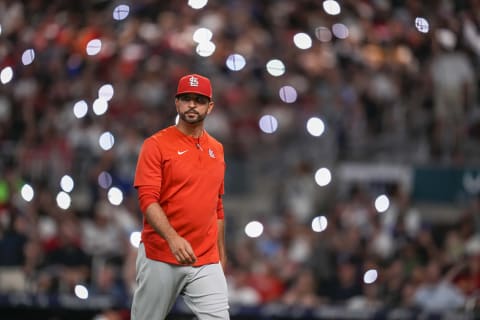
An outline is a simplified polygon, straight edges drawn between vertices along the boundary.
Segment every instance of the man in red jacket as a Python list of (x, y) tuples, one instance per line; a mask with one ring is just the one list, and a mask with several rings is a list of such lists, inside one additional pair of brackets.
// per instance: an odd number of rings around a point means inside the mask
[(197, 74), (183, 76), (179, 81), (175, 101), (176, 108), (179, 115), (178, 124), (159, 131), (145, 140), (139, 155), (134, 184), (137, 189), (140, 206), (144, 215), (142, 235), (136, 264), (137, 272), (137, 288), (134, 294), (131, 314), (133, 320), (144, 320), (165, 319), (180, 294), (186, 303), (199, 320), (216, 319), (229, 319), (227, 285), (223, 270), (226, 262), (224, 232), (224, 214), (222, 201), (225, 167), (223, 146), (204, 130), (204, 120), (214, 107), (210, 79)]

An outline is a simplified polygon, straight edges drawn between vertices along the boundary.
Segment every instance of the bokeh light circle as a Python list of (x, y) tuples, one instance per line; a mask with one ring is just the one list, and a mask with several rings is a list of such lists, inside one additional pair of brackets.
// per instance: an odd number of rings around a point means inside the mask
[(114, 93), (114, 89), (112, 85), (110, 84), (105, 84), (101, 86), (98, 91), (98, 97), (108, 102), (109, 101), (113, 98)]
[(122, 4), (115, 7), (112, 14), (113, 18), (113, 19), (118, 21), (126, 19), (128, 16), (130, 11), (130, 7), (127, 5)]
[(330, 15), (336, 15), (340, 14), (341, 10), (341, 8), (338, 2), (334, 0), (325, 0), (322, 5), (325, 12)]
[(76, 102), (73, 107), (73, 112), (76, 118), (80, 119), (86, 116), (86, 115), (88, 111), (88, 106), (85, 100), (81, 100), (81, 101)]
[(315, 36), (318, 37), (316, 38), (322, 42), (330, 42), (332, 39), (332, 34), (331, 32), (328, 28), (320, 26), (315, 29)]
[(133, 247), (138, 248), (140, 244), (141, 240), (141, 232), (137, 231), (135, 231), (131, 233), (129, 239), (130, 243)]
[(242, 70), (245, 66), (246, 65), (246, 61), (244, 57), (242, 55), (238, 54), (232, 54), (228, 56), (226, 61), (226, 65), (228, 68), (229, 69), (233, 71), (238, 71)]
[(23, 52), (21, 60), (22, 60), (22, 62), (25, 66), (28, 65), (29, 65), (34, 61), (35, 57), (35, 53), (34, 49), (28, 49)]
[(328, 221), (326, 217), (324, 216), (318, 216), (314, 218), (313, 219), (311, 225), (313, 231), (316, 232), (322, 232), (326, 229), (328, 225)]
[(428, 33), (429, 31), (429, 24), (427, 20), (425, 18), (421, 17), (416, 17), (415, 20), (415, 26), (418, 31), (422, 33)]
[(81, 299), (83, 300), (88, 299), (89, 293), (87, 287), (86, 287), (83, 285), (76, 285), (74, 288), (74, 292), (77, 298)]
[(363, 278), (364, 283), (369, 284), (373, 283), (377, 280), (378, 276), (378, 274), (377, 270), (373, 269), (370, 269), (366, 271)]
[(60, 191), (57, 195), (56, 198), (56, 202), (58, 207), (64, 210), (68, 209), (70, 207), (71, 203), (71, 198), (69, 194), (64, 191)]
[(21, 196), (25, 201), (30, 202), (34, 197), (35, 192), (34, 191), (33, 187), (29, 184), (24, 184), (21, 189), (20, 192)]
[(115, 140), (113, 135), (112, 133), (107, 131), (107, 132), (102, 133), (100, 137), (99, 138), (99, 144), (102, 149), (106, 151), (111, 149), (114, 145)]
[(198, 28), (193, 34), (193, 40), (198, 43), (207, 42), (211, 40), (213, 35), (212, 31), (210, 29), (202, 27), (203, 28)]
[(102, 43), (101, 40), (97, 39), (92, 39), (88, 43), (87, 42), (86, 53), (91, 56), (96, 55), (100, 52), (102, 47)]
[(330, 170), (327, 168), (321, 168), (317, 170), (315, 174), (315, 181), (318, 185), (322, 187), (328, 185), (331, 181), (332, 178)]
[(100, 187), (104, 189), (108, 189), (112, 184), (113, 180), (111, 175), (107, 172), (105, 171), (103, 171), (99, 174), (98, 179), (98, 183)]
[(201, 9), (207, 5), (208, 1), (209, 0), (188, 0), (188, 4), (191, 8), (196, 9), (196, 10)]
[(317, 137), (321, 136), (324, 132), (325, 130), (325, 126), (323, 120), (317, 117), (313, 117), (308, 120), (307, 121), (306, 128), (308, 133), (313, 136)]
[(113, 205), (117, 206), (123, 203), (123, 193), (119, 188), (115, 187), (111, 187), (108, 191), (107, 195), (108, 199), (109, 202)]
[(269, 60), (266, 65), (267, 72), (271, 75), (276, 77), (280, 76), (284, 74), (286, 70), (284, 63), (281, 60), (277, 59), (271, 59), (273, 60)]
[(68, 175), (64, 175), (61, 179), (60, 182), (60, 186), (64, 192), (70, 193), (73, 189), (75, 184), (73, 179), (72, 177)]
[(276, 118), (274, 116), (270, 115), (265, 115), (260, 118), (259, 122), (259, 126), (262, 132), (270, 134), (275, 132), (277, 130), (278, 126), (278, 122)]
[(260, 237), (262, 234), (264, 229), (263, 224), (257, 221), (250, 221), (245, 227), (245, 233), (248, 237), (255, 238)]
[(10, 82), (13, 78), (14, 73), (12, 68), (8, 66), (8, 67), (3, 68), (0, 72), (0, 81), (2, 84), (6, 84)]
[(384, 195), (379, 195), (375, 200), (374, 207), (375, 205), (376, 210), (380, 213), (387, 211), (390, 205), (390, 201), (388, 197), (387, 196), (383, 194)]
[(211, 56), (215, 51), (216, 47), (214, 43), (210, 41), (205, 41), (207, 42), (202, 42), (198, 44), (196, 48), (196, 52), (199, 56), (206, 57)]
[(349, 36), (349, 32), (348, 27), (341, 23), (335, 23), (332, 27), (332, 32), (337, 38), (341, 39), (345, 39)]
[(280, 88), (279, 93), (280, 98), (283, 102), (288, 103), (294, 103), (297, 99), (298, 95), (296, 90), (294, 87), (290, 86), (287, 85)]
[(310, 36), (308, 34), (304, 33), (298, 33), (294, 35), (293, 39), (294, 43), (297, 48), (305, 50), (311, 48), (312, 46), (312, 40)]

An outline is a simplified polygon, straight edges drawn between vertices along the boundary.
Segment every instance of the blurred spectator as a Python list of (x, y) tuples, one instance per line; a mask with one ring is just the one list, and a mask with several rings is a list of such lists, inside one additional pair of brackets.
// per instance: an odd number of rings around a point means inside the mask
[(115, 257), (119, 257), (123, 255), (124, 247), (121, 236), (121, 230), (115, 222), (115, 208), (108, 203), (101, 201), (103, 202), (98, 202), (94, 209), (93, 219), (85, 219), (82, 225), (82, 247), (88, 255), (105, 259)]
[(53, 279), (52, 286), (48, 291), (57, 292), (72, 293), (76, 284), (86, 284), (91, 274), (91, 257), (83, 250), (81, 242), (81, 234), (78, 225), (78, 220), (72, 216), (66, 216), (59, 219), (58, 233), (53, 237), (48, 240), (45, 244), (46, 256), (46, 263), (48, 267), (49, 273)]
[(462, 148), (466, 132), (466, 117), (475, 106), (476, 82), (473, 65), (468, 58), (463, 52), (456, 50), (457, 44), (457, 36), (451, 29), (438, 29), (435, 33), (435, 40), (439, 45), (434, 44), (435, 53), (431, 62), (431, 70), (433, 86), (434, 112), (434, 126), (432, 145), (432, 151), (437, 159), (443, 160), (455, 158), (463, 156)]
[[(43, 291), (42, 284), (47, 286), (50, 284), (46, 283), (42, 283), (43, 269), (46, 267), (45, 262), (45, 253), (40, 242), (36, 239), (31, 239), (24, 245), (24, 263), (22, 267), (22, 271), (27, 279), (27, 281), (29, 288), (25, 291), (30, 292), (38, 293)], [(48, 282), (48, 279), (44, 279)]]
[(346, 304), (347, 309), (356, 310), (360, 312), (372, 311), (376, 311), (383, 307), (384, 303), (381, 298), (378, 284), (374, 283), (370, 284), (362, 284), (362, 290), (363, 294), (361, 295), (355, 296), (349, 299)]
[(317, 295), (318, 290), (316, 286), (317, 283), (313, 273), (310, 269), (301, 269), (297, 275), (292, 281), (292, 283), (288, 286), (280, 299), (281, 302), (287, 305), (292, 306), (310, 308), (314, 308), (320, 306), (323, 302), (321, 297)]
[(260, 260), (253, 264), (251, 272), (248, 277), (247, 284), (259, 293), (260, 299), (261, 304), (267, 303), (275, 301), (281, 297), (285, 290), (285, 286), (280, 277), (278, 277), (276, 272), (274, 272), (274, 266), (268, 261)]
[(229, 292), (229, 302), (233, 304), (244, 305), (257, 305), (261, 303), (261, 298), (260, 293), (248, 282), (249, 275), (248, 271), (243, 269), (236, 269), (229, 275), (227, 275), (228, 288)]
[(402, 241), (401, 237), (407, 237), (410, 239), (416, 238), (422, 226), (421, 214), (416, 208), (412, 206), (410, 196), (407, 191), (403, 190), (401, 186), (397, 185), (394, 185), (389, 195), (390, 204), (388, 210), (381, 215), (382, 227), (393, 237), (398, 241), (398, 240)]
[(27, 235), (28, 229), (27, 230), (28, 224), (26, 218), (18, 213), (14, 216), (12, 215), (11, 220), (5, 230), (0, 232), (0, 292), (7, 292), (24, 291), (28, 288), (27, 281), (27, 277), (22, 267), (25, 261), (24, 249), (28, 239)]
[(424, 274), (423, 272), (424, 279), (423, 283), (419, 284), (414, 294), (414, 303), (421, 309), (432, 313), (458, 309), (465, 306), (466, 299), (462, 292), (451, 283), (451, 279), (445, 279), (442, 274), (441, 265), (436, 261), (432, 259), (425, 267)]
[(346, 303), (349, 299), (362, 294), (362, 287), (359, 280), (360, 279), (359, 274), (358, 266), (353, 258), (349, 257), (344, 257), (339, 259), (337, 263), (337, 270), (334, 284), (330, 288), (331, 292), (328, 293), (330, 300), (334, 303), (341, 304)]
[(0, 265), (5, 266), (20, 266), (23, 264), (25, 259), (24, 254), (24, 247), (28, 240), (28, 222), (25, 216), (18, 212), (8, 217), (10, 220), (6, 228), (2, 231), (0, 239)]
[[(480, 5), (477, 1), (473, 0), (469, 0), (465, 2), (465, 7), (462, 11), (462, 17), (461, 21), (462, 25), (462, 34), (465, 40), (467, 47), (471, 49), (476, 56), (479, 63), (480, 61), (480, 19), (478, 13), (480, 10)], [(478, 63), (477, 64), (477, 71), (478, 69)]]
[(130, 294), (125, 287), (125, 284), (118, 269), (119, 265), (114, 260), (110, 260), (97, 264), (94, 270), (92, 270), (92, 279), (91, 284), (89, 287), (89, 294), (96, 296), (102, 296), (110, 299), (112, 307), (120, 308), (124, 307), (124, 303), (129, 299)]
[(455, 271), (453, 275), (452, 273), (453, 282), (463, 293), (467, 297), (471, 297), (478, 301), (480, 290), (480, 239), (478, 235), (476, 235), (466, 242), (465, 246), (464, 255), (465, 256), (454, 265)]
[(312, 217), (316, 208), (316, 197), (317, 191), (314, 181), (311, 176), (313, 171), (309, 163), (301, 162), (294, 166), (292, 173), (288, 175), (286, 180), (285, 178), (282, 195), (282, 201), (285, 202), (286, 211), (290, 212), (295, 216), (296, 220), (302, 223), (308, 222)]
[(403, 287), (407, 278), (405, 274), (404, 264), (401, 258), (398, 258), (390, 260), (383, 270), (382, 277), (385, 277), (381, 283), (380, 293), (386, 306), (397, 306), (403, 304)]

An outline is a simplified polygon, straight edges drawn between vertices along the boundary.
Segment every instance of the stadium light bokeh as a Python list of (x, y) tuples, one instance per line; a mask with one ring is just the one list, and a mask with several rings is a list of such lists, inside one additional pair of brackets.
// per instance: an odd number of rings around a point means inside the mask
[(108, 109), (108, 103), (105, 99), (101, 98), (97, 98), (93, 103), (92, 108), (93, 112), (98, 116), (102, 115), (106, 113)]
[(341, 9), (340, 5), (337, 1), (331, 0), (326, 0), (324, 1), (323, 1), (322, 5), (325, 12), (330, 15), (337, 15), (341, 13)]
[(330, 170), (327, 168), (319, 168), (315, 173), (314, 177), (316, 184), (322, 187), (326, 186), (330, 183), (332, 178)]
[(278, 77), (284, 74), (286, 70), (284, 63), (280, 60), (278, 59), (272, 59), (268, 61), (266, 65), (266, 69), (269, 74), (275, 77)]
[(114, 20), (120, 21), (125, 19), (129, 16), (130, 8), (129, 6), (124, 4), (120, 4), (113, 9), (112, 15)]
[(312, 47), (312, 40), (310, 36), (307, 34), (302, 32), (294, 35), (293, 40), (294, 43), (297, 48), (304, 50), (308, 49)]
[(62, 190), (68, 193), (70, 193), (74, 188), (75, 183), (72, 177), (68, 175), (64, 175), (61, 179), (60, 182), (60, 186)]
[(252, 238), (256, 238), (260, 237), (263, 233), (264, 229), (264, 227), (262, 223), (258, 221), (250, 221), (245, 227), (245, 233), (248, 237)]
[(65, 210), (69, 209), (71, 205), (71, 202), (72, 200), (70, 195), (64, 191), (61, 191), (57, 193), (56, 200), (57, 206), (62, 209)]
[(102, 171), (99, 175), (97, 180), (100, 187), (104, 189), (107, 189), (111, 187), (113, 181), (112, 177), (108, 172), (104, 171)]
[(298, 96), (297, 91), (293, 86), (287, 85), (282, 87), (281, 87), (279, 91), (279, 96), (282, 101), (286, 103), (292, 103), (296, 102)]
[(22, 64), (26, 66), (32, 64), (35, 58), (35, 53), (34, 49), (28, 49), (23, 52), (21, 60), (22, 60)]
[(101, 51), (102, 47), (102, 41), (99, 39), (92, 39), (87, 43), (86, 50), (87, 55), (93, 56), (98, 54)]
[(207, 5), (208, 1), (209, 0), (189, 0), (188, 3), (189, 6), (194, 9), (198, 10), (203, 8)]
[(328, 219), (324, 216), (316, 216), (318, 217), (314, 217), (312, 220), (311, 226), (313, 231), (318, 233), (326, 230), (328, 226)]
[(102, 133), (99, 138), (99, 146), (105, 151), (107, 151), (114, 147), (115, 139), (112, 133), (108, 131), (107, 131), (103, 133)]
[(107, 195), (108, 199), (109, 202), (113, 205), (117, 206), (121, 204), (122, 204), (124, 198), (123, 193), (119, 188), (115, 187), (111, 187), (108, 191)]
[(88, 105), (85, 100), (80, 100), (82, 101), (78, 101), (74, 104), (73, 109), (74, 116), (79, 119), (85, 117), (88, 112)]
[(380, 213), (387, 211), (390, 205), (390, 201), (388, 197), (386, 195), (382, 194), (377, 197), (374, 202), (375, 209)]
[(378, 278), (378, 271), (375, 269), (369, 269), (364, 273), (363, 280), (365, 284), (371, 284), (375, 282)]
[(21, 189), (20, 191), (21, 197), (27, 202), (31, 202), (29, 201), (33, 200), (35, 193), (33, 187), (29, 184), (24, 184)]
[(272, 115), (265, 115), (260, 118), (259, 123), (259, 127), (261, 131), (265, 133), (270, 134), (274, 133), (278, 128), (278, 120)]
[(228, 56), (226, 60), (226, 65), (230, 71), (238, 71), (242, 70), (245, 66), (246, 64), (246, 60), (242, 55), (238, 54), (232, 54)]
[(2, 84), (6, 84), (10, 82), (13, 78), (14, 74), (12, 67), (8, 66), (6, 67), (4, 67), (0, 73), (0, 80)]

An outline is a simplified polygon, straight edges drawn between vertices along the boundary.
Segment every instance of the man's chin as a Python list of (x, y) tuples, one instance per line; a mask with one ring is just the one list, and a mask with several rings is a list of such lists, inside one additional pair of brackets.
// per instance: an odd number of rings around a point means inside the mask
[(182, 120), (190, 124), (194, 124), (202, 122), (204, 118), (197, 114), (184, 114), (182, 118)]

